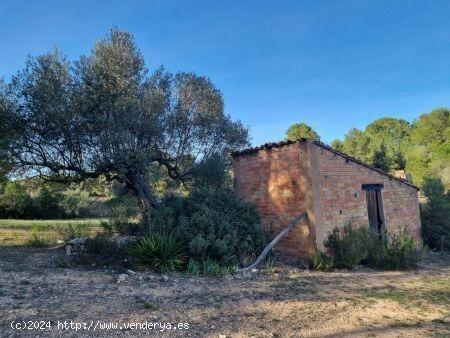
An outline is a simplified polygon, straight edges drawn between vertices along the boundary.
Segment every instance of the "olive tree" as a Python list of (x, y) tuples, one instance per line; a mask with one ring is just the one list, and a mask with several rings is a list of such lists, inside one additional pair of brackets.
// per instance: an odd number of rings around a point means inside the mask
[(152, 170), (164, 168), (170, 178), (181, 181), (188, 181), (197, 162), (214, 154), (237, 150), (248, 145), (248, 130), (238, 121), (234, 121), (224, 113), (224, 104), (220, 91), (216, 89), (209, 79), (190, 73), (180, 73), (173, 75), (161, 68), (150, 74), (144, 63), (143, 58), (130, 33), (112, 29), (107, 37), (95, 43), (90, 55), (81, 57), (75, 62), (69, 62), (57, 49), (41, 56), (29, 58), (24, 69), (14, 76), (0, 92), (2, 115), (6, 117), (7, 129), (13, 132), (6, 153), (17, 174), (25, 176), (38, 176), (46, 180), (62, 182), (77, 182), (101, 176), (124, 183), (137, 198), (144, 220), (149, 221), (152, 207), (156, 204), (147, 180)]

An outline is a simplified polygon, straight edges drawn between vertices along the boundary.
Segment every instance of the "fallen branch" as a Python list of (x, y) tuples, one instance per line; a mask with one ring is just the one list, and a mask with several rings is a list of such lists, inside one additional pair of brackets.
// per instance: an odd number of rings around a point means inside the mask
[(307, 216), (306, 212), (303, 212), (302, 214), (297, 217), (283, 230), (269, 243), (259, 256), (254, 263), (247, 267), (243, 268), (237, 270), (237, 272), (243, 273), (251, 270), (259, 266), (261, 262), (265, 259), (267, 255), (282, 238), (297, 224)]

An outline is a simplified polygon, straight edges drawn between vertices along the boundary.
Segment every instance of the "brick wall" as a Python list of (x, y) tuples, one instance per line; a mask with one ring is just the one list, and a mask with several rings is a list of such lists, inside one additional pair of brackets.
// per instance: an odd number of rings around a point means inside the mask
[(323, 242), (334, 227), (341, 227), (348, 223), (357, 226), (368, 226), (366, 192), (362, 190), (362, 184), (379, 183), (383, 184), (382, 195), (385, 223), (388, 230), (393, 231), (406, 228), (420, 241), (420, 220), (417, 190), (413, 187), (354, 162), (308, 141), (303, 141), (276, 148), (263, 149), (234, 156), (235, 189), (239, 197), (256, 205), (265, 231), (273, 235), (277, 234), (296, 216), (307, 210), (309, 221), (296, 226), (276, 248), (281, 252), (299, 257), (309, 257), (316, 247), (323, 248)]
[(317, 244), (321, 249), (328, 232), (337, 226), (341, 227), (347, 223), (357, 226), (368, 226), (368, 220), (366, 196), (366, 192), (362, 190), (362, 184), (379, 183), (384, 185), (381, 191), (386, 229), (392, 231), (407, 228), (418, 241), (420, 241), (420, 221), (418, 197), (416, 189), (395, 179), (386, 176), (345, 158), (314, 144), (311, 155), (316, 157), (317, 165), (316, 173), (319, 179), (319, 193), (316, 211), (317, 225)]
[[(306, 144), (296, 143), (285, 146), (241, 155), (234, 158), (235, 187), (239, 197), (256, 205), (261, 218), (263, 229), (270, 234), (278, 234), (292, 219), (311, 207), (312, 195), (311, 183), (309, 174), (310, 170)], [(296, 256), (308, 256), (314, 248), (315, 234), (309, 223), (305, 222), (296, 226), (287, 237), (282, 240), (277, 247), (280, 252)]]

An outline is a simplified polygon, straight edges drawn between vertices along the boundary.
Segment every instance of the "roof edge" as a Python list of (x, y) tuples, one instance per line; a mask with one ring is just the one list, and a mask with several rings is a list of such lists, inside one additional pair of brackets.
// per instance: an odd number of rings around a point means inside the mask
[(240, 151), (233, 152), (232, 155), (234, 157), (238, 156), (257, 152), (261, 150), (269, 150), (273, 148), (279, 148), (288, 145), (296, 143), (305, 142), (309, 142), (329, 151), (346, 159), (370, 169), (390, 178), (398, 181), (414, 188), (417, 190), (421, 190), (418, 187), (408, 181), (390, 174), (372, 166), (351, 156), (341, 152), (327, 145), (322, 142), (311, 139), (304, 138), (300, 138), (292, 142), (291, 140), (270, 143), (266, 143), (260, 146), (248, 148)]

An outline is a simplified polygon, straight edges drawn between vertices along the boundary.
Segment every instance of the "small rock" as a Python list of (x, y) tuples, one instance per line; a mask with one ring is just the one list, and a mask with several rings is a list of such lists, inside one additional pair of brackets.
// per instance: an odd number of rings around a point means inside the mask
[(169, 281), (169, 277), (167, 275), (163, 275), (162, 278), (162, 279), (164, 282), (168, 282)]
[(258, 273), (258, 269), (255, 268), (251, 270), (251, 273), (255, 273), (254, 274)]
[(127, 279), (128, 275), (126, 274), (120, 274), (117, 279), (117, 283), (121, 283), (123, 282)]
[(137, 273), (135, 271), (131, 270), (127, 270), (127, 274), (130, 275), (134, 275)]
[(213, 325), (212, 325), (209, 327), (213, 330), (215, 330), (217, 328)]

